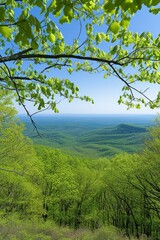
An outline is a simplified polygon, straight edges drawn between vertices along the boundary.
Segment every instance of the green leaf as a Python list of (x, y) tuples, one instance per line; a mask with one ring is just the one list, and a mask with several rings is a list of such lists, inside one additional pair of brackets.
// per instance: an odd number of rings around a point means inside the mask
[(54, 41), (55, 43), (56, 38), (54, 34), (52, 33), (50, 33), (48, 37), (49, 41), (53, 43)]
[(64, 9), (63, 12), (64, 10), (64, 15), (68, 17), (70, 19), (71, 19), (75, 16), (74, 15), (73, 9), (71, 5), (67, 6), (66, 5)]
[(8, 38), (10, 38), (13, 31), (13, 29), (7, 26), (0, 26), (0, 33), (1, 33), (3, 37)]
[(38, 49), (38, 43), (34, 40), (32, 40), (31, 45), (32, 48), (34, 49)]
[(123, 28), (127, 29), (128, 28), (130, 24), (130, 20), (126, 18), (127, 19), (123, 19), (120, 24)]
[(157, 14), (160, 12), (160, 8), (151, 8), (149, 11), (154, 14), (156, 15)]
[(73, 71), (73, 68), (68, 68), (67, 70), (71, 75)]
[[(121, 4), (120, 4), (123, 10), (126, 11), (131, 7), (133, 6), (131, 5), (134, 5), (132, 0), (124, 0), (126, 1), (121, 1)], [(132, 10), (133, 12), (133, 9)]]
[(153, 64), (153, 68), (156, 70), (158, 70), (159, 65), (158, 62), (154, 62)]
[(139, 109), (141, 108), (140, 104), (136, 104), (136, 108)]
[(59, 22), (60, 24), (69, 23), (70, 21), (68, 17), (69, 16), (62, 16), (59, 20)]
[(108, 1), (108, 2), (103, 5), (103, 8), (106, 13), (114, 13), (115, 11), (115, 4), (113, 4), (113, 3)]
[(120, 23), (116, 21), (113, 21), (110, 26), (110, 30), (115, 34), (117, 34), (119, 32), (120, 28)]

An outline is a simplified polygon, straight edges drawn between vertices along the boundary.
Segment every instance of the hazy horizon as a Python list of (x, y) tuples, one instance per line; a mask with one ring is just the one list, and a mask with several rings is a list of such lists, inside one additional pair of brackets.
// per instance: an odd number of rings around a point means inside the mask
[[(54, 113), (38, 113), (33, 115), (33, 117), (38, 116), (55, 116), (70, 115), (76, 115), (74, 116), (83, 115), (89, 115), (94, 116), (94, 115), (98, 116), (107, 115), (115, 115), (119, 116), (120, 115), (135, 116), (137, 115), (138, 116), (142, 115), (145, 116), (145, 115), (148, 116), (146, 115), (151, 116), (156, 116), (160, 113), (156, 112), (158, 113), (140, 113), (142, 112), (138, 113), (56, 113), (52, 112)], [(29, 117), (27, 114), (28, 113), (18, 113), (15, 115), (19, 116), (23, 115)]]

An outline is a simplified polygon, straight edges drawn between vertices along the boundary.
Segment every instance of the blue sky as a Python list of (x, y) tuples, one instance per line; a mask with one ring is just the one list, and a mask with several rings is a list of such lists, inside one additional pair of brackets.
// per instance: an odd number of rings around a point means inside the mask
[[(85, 95), (89, 96), (94, 99), (94, 104), (89, 103), (78, 100), (74, 100), (72, 103), (68, 103), (67, 100), (62, 101), (58, 106), (60, 113), (85, 114), (156, 114), (158, 111), (158, 109), (153, 110), (144, 107), (140, 110), (134, 109), (127, 110), (127, 107), (124, 105), (118, 105), (117, 101), (121, 93), (121, 89), (123, 86), (122, 82), (114, 77), (110, 77), (106, 79), (104, 79), (102, 74), (92, 74), (80, 72), (81, 73), (75, 73), (70, 76), (64, 71), (62, 71), (58, 73), (65, 78), (69, 77), (75, 84), (79, 86), (80, 92), (81, 95)], [(140, 32), (147, 31), (151, 32), (155, 36), (159, 35), (160, 30), (159, 24), (160, 22), (160, 15), (151, 15), (145, 7), (144, 9), (140, 11), (132, 18), (130, 26), (130, 30), (134, 32)], [(148, 95), (150, 96), (154, 96), (157, 89), (160, 90), (158, 85), (139, 84), (140, 89), (145, 89), (149, 86)], [(72, 28), (68, 24), (61, 32), (67, 33), (68, 40), (72, 34), (76, 31), (77, 33), (77, 27), (76, 25)], [(23, 108), (15, 104), (17, 109), (19, 113), (24, 113)], [(31, 113), (36, 111), (31, 105), (27, 105)], [(46, 111), (45, 114), (51, 113), (51, 111)]]

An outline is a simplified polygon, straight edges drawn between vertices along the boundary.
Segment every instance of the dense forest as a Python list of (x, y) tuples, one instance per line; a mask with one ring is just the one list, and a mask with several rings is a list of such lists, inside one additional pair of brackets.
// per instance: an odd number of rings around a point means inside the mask
[(0, 185), (1, 189), (0, 204), (0, 215), (1, 219), (0, 228), (0, 239), (7, 239), (11, 240), (24, 239), (44, 240), (59, 239), (95, 239), (99, 240), (118, 239), (128, 239), (129, 237), (145, 239), (160, 239), (160, 174), (159, 170), (160, 162), (160, 125), (158, 121), (156, 125), (150, 128), (150, 137), (146, 140), (144, 149), (138, 154), (130, 154), (126, 153), (118, 154), (112, 157), (95, 159), (77, 157), (68, 155), (57, 149), (54, 149), (48, 146), (34, 145), (30, 139), (23, 135), (24, 127), (22, 123), (15, 117), (16, 112), (11, 102), (12, 97), (2, 90), (0, 93), (0, 158), (1, 162), (0, 171)]

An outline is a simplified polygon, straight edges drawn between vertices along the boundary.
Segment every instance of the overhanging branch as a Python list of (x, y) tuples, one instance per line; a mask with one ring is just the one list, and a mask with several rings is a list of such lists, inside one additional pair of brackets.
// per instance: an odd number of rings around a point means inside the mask
[[(29, 59), (34, 59), (38, 58), (45, 59), (60, 59), (64, 58), (65, 59), (69, 59), (86, 60), (98, 62), (100, 62), (104, 63), (117, 65), (122, 66), (123, 64), (121, 62), (113, 60), (109, 60), (95, 57), (90, 57), (78, 55), (68, 54), (59, 54), (55, 55), (47, 54), (23, 54), (23, 52), (19, 52), (19, 53), (14, 54), (10, 56), (5, 57), (1, 57), (0, 59), (0, 63), (9, 62), (18, 60)], [(29, 52), (33, 49), (31, 48), (25, 51)]]
[(6, 63), (4, 61), (3, 65), (4, 64), (8, 72), (8, 76), (12, 82), (14, 86), (16, 94), (17, 94), (20, 104), (22, 105), (25, 111), (29, 117), (31, 121), (31, 122), (35, 129), (39, 137), (40, 136), (41, 136), (36, 125), (36, 124), (33, 119), (27, 108), (24, 103), (21, 96), (20, 95), (19, 90), (17, 84), (12, 77), (10, 70)]
[(133, 101), (135, 98), (133, 92), (134, 91), (138, 93), (148, 100), (149, 102), (153, 103), (153, 101), (149, 98), (148, 98), (146, 94), (144, 94), (146, 90), (144, 91), (143, 92), (132, 86), (122, 77), (120, 75), (117, 71), (112, 64), (109, 64), (109, 65), (112, 69), (115, 74), (121, 81), (125, 83), (125, 84), (129, 89), (131, 93), (132, 99)]

